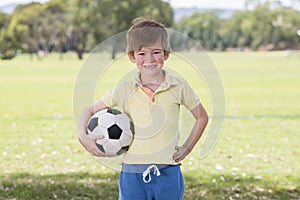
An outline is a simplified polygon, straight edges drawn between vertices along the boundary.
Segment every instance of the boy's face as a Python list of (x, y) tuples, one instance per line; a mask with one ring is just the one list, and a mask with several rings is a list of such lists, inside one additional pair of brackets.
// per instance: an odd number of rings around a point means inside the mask
[(169, 56), (169, 52), (164, 51), (161, 45), (152, 45), (154, 46), (147, 47), (143, 47), (140, 49), (134, 51), (133, 55), (129, 54), (128, 53), (129, 58), (132, 62), (136, 64), (142, 75), (146, 75), (151, 76), (160, 75), (164, 64), (164, 62)]

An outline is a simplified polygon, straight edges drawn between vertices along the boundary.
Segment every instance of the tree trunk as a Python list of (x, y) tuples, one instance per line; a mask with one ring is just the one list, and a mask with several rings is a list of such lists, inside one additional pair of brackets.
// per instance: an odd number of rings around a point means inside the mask
[(110, 58), (115, 59), (116, 55), (116, 47), (113, 43), (112, 48), (112, 57)]
[(78, 49), (76, 51), (78, 58), (78, 59), (82, 60), (83, 58), (83, 51)]

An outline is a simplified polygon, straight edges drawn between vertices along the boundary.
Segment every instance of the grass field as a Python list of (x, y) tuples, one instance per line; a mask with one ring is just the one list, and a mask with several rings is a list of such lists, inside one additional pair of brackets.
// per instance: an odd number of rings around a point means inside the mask
[[(273, 52), (217, 53), (208, 53), (221, 74), (226, 94), (226, 118), (221, 138), (211, 153), (205, 159), (199, 160), (200, 142), (191, 155), (184, 160), (182, 167), (185, 180), (185, 200), (208, 199), (300, 199), (300, 66), (300, 52)], [(22, 55), (11, 61), (0, 61), (0, 89), (1, 93), (0, 102), (0, 199), (117, 199), (118, 193), (118, 172), (103, 165), (88, 154), (77, 141), (75, 123), (73, 118), (72, 101), (73, 89), (77, 75), (84, 61), (77, 60), (73, 55), (67, 54), (60, 60), (57, 55), (50, 55), (41, 60)], [(209, 98), (207, 90), (200, 88), (204, 102), (210, 112)], [(102, 92), (100, 87), (94, 98), (99, 98)], [(113, 74), (115, 79), (123, 73)], [(119, 60), (125, 65), (125, 61)], [(190, 84), (194, 84), (193, 78)], [(111, 83), (104, 87), (110, 87)]]

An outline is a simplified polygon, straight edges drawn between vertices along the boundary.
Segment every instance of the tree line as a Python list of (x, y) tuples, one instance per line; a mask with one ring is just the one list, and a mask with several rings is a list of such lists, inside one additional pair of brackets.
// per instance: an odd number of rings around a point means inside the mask
[(195, 13), (190, 16), (183, 19), (176, 25), (176, 29), (188, 35), (200, 43), (205, 49), (212, 50), (244, 49), (259, 50), (275, 50), (296, 49), (300, 49), (300, 12), (291, 8), (280, 6), (275, 7), (269, 2), (256, 6), (254, 10), (239, 11), (235, 12), (232, 17), (225, 19), (220, 19), (220, 13), (216, 11), (203, 13)]
[[(125, 0), (51, 0), (43, 4), (37, 3), (33, 3), (17, 6), (12, 14), (0, 13), (0, 55), (2, 59), (11, 59), (19, 52), (24, 52), (37, 54), (39, 52), (63, 52), (73, 51), (77, 53), (79, 59), (82, 59), (83, 54), (91, 49), (104, 40), (113, 35), (127, 30), (131, 24), (130, 23), (135, 17), (142, 16), (150, 16), (165, 24), (166, 27), (176, 30), (192, 38), (208, 50), (253, 49), (275, 50), (290, 49), (299, 49), (300, 41), (300, 15), (299, 11), (293, 9), (280, 6), (274, 7), (268, 2), (257, 6), (254, 10), (237, 11), (229, 18), (225, 18), (220, 17), (221, 11), (197, 12), (176, 22), (173, 20), (174, 12), (169, 3), (161, 0)], [(114, 57), (117, 48), (112, 48), (112, 57)], [(173, 41), (173, 49), (177, 45), (182, 47), (182, 44), (177, 44)]]

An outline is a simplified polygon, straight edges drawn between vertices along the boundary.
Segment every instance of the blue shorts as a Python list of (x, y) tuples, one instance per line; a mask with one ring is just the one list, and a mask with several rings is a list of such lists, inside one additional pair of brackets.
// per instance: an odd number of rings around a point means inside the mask
[(120, 175), (119, 184), (119, 200), (183, 200), (184, 186), (182, 175), (180, 169), (180, 165), (156, 165), (157, 167), (152, 166), (154, 165), (136, 165), (122, 164), (122, 170)]

